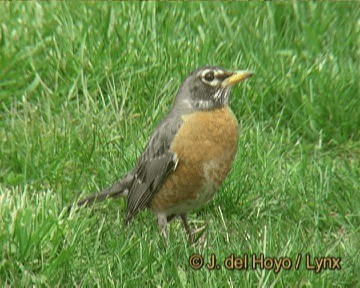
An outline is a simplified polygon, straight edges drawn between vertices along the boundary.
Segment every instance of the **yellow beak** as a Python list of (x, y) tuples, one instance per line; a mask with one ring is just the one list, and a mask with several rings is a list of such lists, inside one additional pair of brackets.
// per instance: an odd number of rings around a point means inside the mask
[(226, 87), (231, 86), (244, 80), (252, 76), (253, 76), (254, 72), (250, 71), (246, 71), (240, 70), (239, 71), (235, 71), (232, 75), (224, 80), (221, 85), (223, 86), (221, 87)]

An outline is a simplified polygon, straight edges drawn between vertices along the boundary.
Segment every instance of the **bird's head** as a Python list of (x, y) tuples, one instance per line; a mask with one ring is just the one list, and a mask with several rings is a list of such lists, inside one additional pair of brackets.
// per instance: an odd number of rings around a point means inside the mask
[(222, 107), (228, 104), (231, 88), (235, 84), (240, 82), (253, 75), (253, 72), (249, 71), (231, 71), (218, 67), (212, 67), (209, 66), (205, 67), (201, 67), (194, 71), (189, 75), (181, 86), (176, 96), (174, 104), (174, 108), (179, 108), (182, 110), (194, 111), (201, 110), (209, 110)]

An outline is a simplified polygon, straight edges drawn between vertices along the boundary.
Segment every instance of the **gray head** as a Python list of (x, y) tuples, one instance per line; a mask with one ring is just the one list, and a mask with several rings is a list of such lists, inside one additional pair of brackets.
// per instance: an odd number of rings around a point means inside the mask
[(228, 104), (231, 87), (235, 84), (244, 80), (254, 74), (249, 71), (230, 71), (219, 67), (209, 66), (199, 68), (191, 73), (185, 80), (181, 86), (176, 96), (172, 110), (188, 112), (203, 110), (209, 110), (222, 107)]

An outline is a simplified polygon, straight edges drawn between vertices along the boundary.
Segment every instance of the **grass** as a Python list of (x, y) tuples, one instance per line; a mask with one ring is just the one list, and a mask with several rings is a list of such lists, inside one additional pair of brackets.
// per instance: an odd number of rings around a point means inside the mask
[[(316, 287), (355, 287), (359, 285), (360, 202), (359, 31), (360, 8), (358, 3), (214, 3), (4, 3), (0, 8), (2, 19), (0, 28), (0, 283), (6, 286), (141, 286)], [(130, 227), (123, 226), (125, 204), (123, 200), (109, 201), (67, 215), (64, 207), (83, 196), (113, 183), (131, 168), (155, 125), (168, 111), (178, 87), (191, 70), (207, 64), (230, 68), (253, 69), (257, 75), (233, 90), (231, 106), (241, 125), (238, 154), (232, 170), (213, 202), (190, 216), (193, 228), (206, 224), (205, 240), (189, 246), (179, 221), (171, 223), (168, 243), (164, 243), (157, 229), (155, 219), (149, 211), (141, 212)], [(224, 268), (222, 261), (233, 252), (237, 256), (265, 253), (265, 257), (289, 257), (295, 265), (297, 255), (302, 254), (300, 269), (282, 270), (277, 274), (272, 270), (231, 271)], [(313, 257), (341, 257), (341, 270), (326, 269), (316, 273), (305, 268), (306, 253)], [(222, 266), (220, 270), (192, 269), (187, 261), (195, 253), (201, 254), (207, 262), (213, 252)]]

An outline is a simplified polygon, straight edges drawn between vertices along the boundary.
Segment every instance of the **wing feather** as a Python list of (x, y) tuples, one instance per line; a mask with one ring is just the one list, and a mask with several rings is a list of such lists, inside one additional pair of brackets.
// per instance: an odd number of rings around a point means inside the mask
[(182, 123), (181, 117), (174, 118), (168, 117), (155, 129), (150, 139), (131, 174), (134, 174), (133, 182), (129, 190), (127, 211), (126, 216), (126, 223), (129, 223), (131, 220), (137, 213), (148, 205), (154, 195), (159, 189), (169, 174), (176, 169), (177, 161), (177, 155), (170, 150), (170, 145)]

